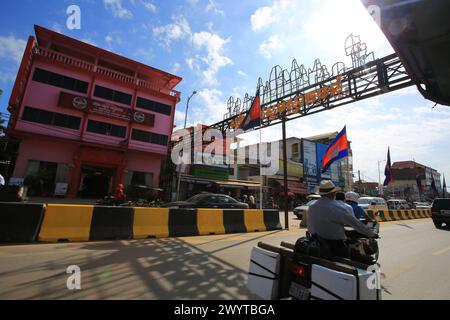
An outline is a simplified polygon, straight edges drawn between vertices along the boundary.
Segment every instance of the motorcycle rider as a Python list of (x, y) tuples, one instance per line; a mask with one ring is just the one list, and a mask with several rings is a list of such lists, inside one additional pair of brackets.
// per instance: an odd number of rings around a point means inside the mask
[(350, 191), (345, 194), (346, 203), (350, 205), (352, 207), (355, 217), (360, 220), (364, 219), (367, 221), (373, 221), (373, 220), (358, 203), (358, 198), (359, 200), (360, 196), (357, 192)]
[(126, 196), (124, 192), (124, 185), (121, 183), (119, 183), (116, 187), (114, 195), (115, 201), (117, 206), (125, 202)]
[(321, 197), (308, 209), (308, 230), (310, 234), (317, 237), (325, 242), (328, 246), (333, 256), (348, 258), (366, 263), (370, 263), (370, 258), (359, 254), (350, 250), (346, 243), (346, 236), (344, 226), (348, 226), (353, 228), (358, 232), (370, 238), (376, 238), (379, 236), (356, 218), (351, 207), (343, 202), (335, 200), (336, 194), (340, 189), (335, 186), (331, 180), (324, 180), (320, 182), (319, 193)]

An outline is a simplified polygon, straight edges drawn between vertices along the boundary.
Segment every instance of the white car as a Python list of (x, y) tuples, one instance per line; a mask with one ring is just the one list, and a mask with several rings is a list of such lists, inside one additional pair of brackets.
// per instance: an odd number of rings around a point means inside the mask
[(358, 204), (365, 210), (371, 210), (375, 211), (388, 210), (388, 207), (386, 202), (383, 198), (375, 197), (362, 197), (358, 199)]
[(419, 210), (431, 210), (431, 204), (430, 204), (426, 202), (414, 202), (414, 209)]
[(301, 206), (294, 208), (293, 212), (295, 216), (296, 215), (299, 220), (302, 220), (304, 215), (306, 214), (310, 206), (314, 204), (317, 200), (317, 199), (313, 200), (312, 200)]

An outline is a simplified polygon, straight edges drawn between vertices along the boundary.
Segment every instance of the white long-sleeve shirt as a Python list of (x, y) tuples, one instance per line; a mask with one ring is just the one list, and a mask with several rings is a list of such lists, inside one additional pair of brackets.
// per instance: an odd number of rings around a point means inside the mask
[(307, 224), (309, 232), (312, 234), (328, 240), (342, 240), (346, 239), (344, 226), (348, 226), (353, 228), (360, 233), (369, 237), (373, 237), (375, 235), (372, 230), (359, 221), (354, 215), (353, 210), (350, 206), (340, 201), (333, 200), (323, 197), (318, 200), (312, 205), (310, 207), (308, 211), (308, 220)]

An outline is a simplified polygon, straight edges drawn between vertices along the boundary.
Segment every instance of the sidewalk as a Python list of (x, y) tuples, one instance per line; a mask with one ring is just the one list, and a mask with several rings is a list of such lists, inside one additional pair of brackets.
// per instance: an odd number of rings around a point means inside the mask
[(66, 204), (87, 205), (95, 205), (97, 200), (98, 199), (92, 199), (70, 198), (55, 198), (33, 197), (29, 197), (28, 199), (28, 203), (32, 203), (53, 204)]

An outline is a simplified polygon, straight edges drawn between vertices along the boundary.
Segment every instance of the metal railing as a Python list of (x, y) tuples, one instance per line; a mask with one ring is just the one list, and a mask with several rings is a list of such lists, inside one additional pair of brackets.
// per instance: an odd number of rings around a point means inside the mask
[(171, 96), (179, 98), (180, 96), (180, 92), (163, 88), (156, 84), (148, 81), (136, 78), (117, 71), (112, 70), (108, 68), (99, 66), (89, 62), (79, 59), (42, 47), (36, 46), (34, 49), (34, 54), (45, 58), (54, 61), (67, 65), (73, 66), (87, 71), (94, 72), (102, 76), (110, 78), (124, 83), (130, 85), (134, 85), (143, 89), (147, 89), (167, 94)]

